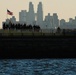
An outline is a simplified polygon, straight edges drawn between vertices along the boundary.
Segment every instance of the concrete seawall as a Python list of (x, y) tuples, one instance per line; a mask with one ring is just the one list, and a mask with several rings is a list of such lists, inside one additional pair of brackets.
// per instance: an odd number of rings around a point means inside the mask
[(0, 36), (0, 58), (75, 58), (76, 56), (75, 49), (76, 51), (76, 36), (7, 36), (9, 37), (5, 36)]

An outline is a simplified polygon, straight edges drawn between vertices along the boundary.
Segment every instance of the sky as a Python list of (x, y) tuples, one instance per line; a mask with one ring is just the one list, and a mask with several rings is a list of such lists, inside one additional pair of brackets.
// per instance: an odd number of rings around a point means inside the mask
[[(22, 10), (27, 10), (28, 12), (29, 6), (29, 2), (32, 2), (34, 4), (34, 8), (35, 14), (37, 11), (37, 6), (39, 2), (42, 2), (43, 6), (43, 14), (44, 18), (49, 12), (51, 16), (52, 15), (54, 14), (52, 13), (57, 13), (58, 14), (58, 18), (61, 19), (65, 19), (67, 21), (70, 19), (68, 18), (73, 18), (74, 19), (76, 15), (76, 0), (0, 0), (0, 28), (2, 28), (2, 22), (5, 21), (6, 17), (7, 19), (7, 9), (8, 9), (13, 12), (14, 16), (15, 16), (17, 21), (19, 20), (19, 12)], [(10, 14), (9, 16), (8, 14), (8, 18), (11, 18)]]

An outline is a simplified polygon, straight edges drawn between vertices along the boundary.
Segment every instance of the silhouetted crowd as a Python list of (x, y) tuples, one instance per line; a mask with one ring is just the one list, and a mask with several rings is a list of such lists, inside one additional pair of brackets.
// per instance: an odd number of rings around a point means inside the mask
[(33, 31), (31, 30), (38, 31), (40, 30), (40, 26), (38, 25), (31, 26), (33, 25), (29, 24), (31, 25), (21, 24), (20, 23), (16, 24), (8, 23), (10, 24), (3, 23), (3, 29), (6, 30), (4, 29), (15, 30), (13, 29), (18, 30), (26, 30)]

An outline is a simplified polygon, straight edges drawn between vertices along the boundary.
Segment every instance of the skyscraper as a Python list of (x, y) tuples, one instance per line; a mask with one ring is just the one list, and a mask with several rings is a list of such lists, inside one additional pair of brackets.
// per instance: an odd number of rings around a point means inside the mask
[(12, 18), (10, 18), (11, 23), (16, 24), (16, 20), (15, 16), (12, 16)]
[(62, 28), (64, 28), (66, 23), (64, 19), (61, 19), (60, 22), (60, 28), (64, 29)]
[(76, 24), (76, 15), (75, 17), (75, 26)]
[(49, 12), (48, 14), (45, 18), (45, 23), (46, 21), (45, 25), (46, 23), (46, 29), (51, 29), (52, 27), (52, 15), (51, 17)]
[(34, 8), (32, 2), (30, 2), (29, 5), (29, 10), (27, 16), (27, 22), (28, 26), (29, 24), (33, 25), (35, 21), (35, 17)]
[(43, 13), (42, 2), (39, 2), (37, 10), (37, 25), (39, 25), (42, 29), (43, 21)]
[(26, 14), (27, 16), (27, 11), (25, 10), (21, 10), (23, 11), (19, 12), (19, 21), (21, 24), (26, 23), (26, 19), (27, 17)]
[(73, 18), (69, 18), (69, 23), (72, 23), (73, 22)]
[(59, 20), (57, 14), (58, 13), (53, 13), (53, 26), (54, 28), (59, 26)]

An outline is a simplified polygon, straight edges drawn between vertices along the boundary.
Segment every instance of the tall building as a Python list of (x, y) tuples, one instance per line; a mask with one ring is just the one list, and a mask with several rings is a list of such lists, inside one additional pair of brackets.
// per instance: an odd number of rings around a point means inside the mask
[(29, 24), (34, 25), (35, 20), (35, 16), (34, 9), (32, 2), (30, 2), (29, 5), (29, 10), (27, 16), (27, 22), (28, 26)]
[(11, 23), (16, 24), (16, 20), (15, 16), (12, 16), (12, 18), (10, 18)]
[(5, 22), (7, 24), (9, 24), (10, 20), (10, 19), (7, 18)]
[(73, 18), (69, 18), (69, 23), (72, 23), (73, 22)]
[(60, 26), (65, 25), (65, 21), (66, 20), (62, 19), (60, 21)]
[(53, 28), (60, 26), (59, 25), (59, 20), (57, 14), (58, 13), (53, 13)]
[(69, 24), (72, 29), (76, 24), (76, 20), (72, 18), (69, 18)]
[(37, 23), (35, 23), (41, 27), (42, 30), (43, 24), (43, 13), (42, 2), (39, 2), (37, 10)]
[(75, 17), (75, 26), (76, 24), (76, 15)]
[(19, 21), (21, 24), (26, 23), (27, 15), (27, 11), (25, 10), (21, 10), (21, 12), (19, 12)]
[(45, 27), (46, 25), (46, 29), (52, 29), (52, 15), (51, 17), (49, 12), (48, 14), (45, 18), (45, 23), (46, 21), (45, 25), (46, 23)]
[(61, 19), (60, 22), (60, 28), (64, 28), (65, 27), (65, 23), (66, 23), (64, 19)]

